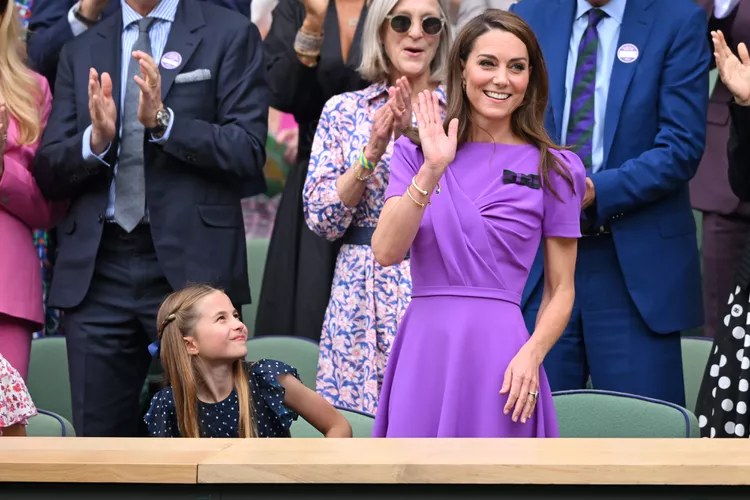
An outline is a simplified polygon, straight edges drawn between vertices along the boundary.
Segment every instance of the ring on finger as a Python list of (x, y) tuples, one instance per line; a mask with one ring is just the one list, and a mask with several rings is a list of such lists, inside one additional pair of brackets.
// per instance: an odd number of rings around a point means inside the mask
[(538, 397), (538, 391), (531, 391), (529, 392), (529, 396), (531, 396), (535, 401)]

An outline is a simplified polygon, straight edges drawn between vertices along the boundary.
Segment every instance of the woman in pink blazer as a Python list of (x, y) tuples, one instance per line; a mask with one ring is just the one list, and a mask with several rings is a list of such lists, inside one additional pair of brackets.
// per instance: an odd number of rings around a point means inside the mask
[(21, 27), (12, 1), (0, 0), (0, 127), (0, 153), (2, 157), (0, 164), (0, 352), (23, 378), (27, 377), (32, 333), (39, 330), (44, 321), (41, 268), (32, 237), (32, 230), (52, 228), (66, 208), (60, 203), (48, 203), (39, 191), (31, 172), (32, 164), (51, 107), (51, 96), (47, 80), (26, 68), (19, 45)]

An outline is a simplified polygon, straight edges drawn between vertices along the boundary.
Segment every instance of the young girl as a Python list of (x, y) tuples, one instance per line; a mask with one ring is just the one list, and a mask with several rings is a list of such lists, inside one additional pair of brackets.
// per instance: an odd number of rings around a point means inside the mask
[(26, 436), (26, 427), (28, 418), (37, 415), (37, 410), (31, 399), (23, 379), (15, 368), (0, 354), (0, 436)]
[(208, 286), (189, 286), (172, 294), (163, 302), (157, 317), (158, 338), (153, 350), (160, 352), (167, 387), (156, 394), (144, 419), (152, 437), (289, 437), (290, 424), (300, 415), (327, 437), (352, 437), (350, 424), (338, 411), (321, 397), (301, 383), (294, 368), (278, 361), (262, 360), (256, 363), (245, 363), (247, 332), (227, 294)]

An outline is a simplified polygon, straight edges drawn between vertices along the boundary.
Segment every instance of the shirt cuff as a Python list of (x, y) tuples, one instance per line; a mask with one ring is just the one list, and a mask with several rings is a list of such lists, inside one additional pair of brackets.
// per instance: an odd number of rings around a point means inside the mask
[(88, 28), (85, 24), (79, 21), (74, 15), (74, 11), (80, 7), (80, 2), (77, 2), (68, 12), (67, 19), (70, 26), (72, 32), (74, 36), (78, 36), (87, 30)]
[(727, 17), (738, 5), (740, 0), (716, 0), (714, 5), (713, 16), (717, 19), (722, 19)]
[(111, 142), (107, 147), (104, 152), (99, 155), (94, 154), (91, 149), (90, 144), (92, 131), (92, 127), (90, 124), (84, 132), (82, 140), (82, 156), (85, 162), (94, 159), (110, 168), (109, 162), (108, 164), (104, 159), (104, 158), (109, 151), (111, 146)]
[(169, 115), (169, 123), (166, 130), (162, 136), (158, 138), (154, 137), (152, 133), (151, 135), (150, 142), (157, 144), (162, 144), (166, 143), (169, 138), (172, 128), (174, 121), (174, 114), (171, 108), (167, 108)]

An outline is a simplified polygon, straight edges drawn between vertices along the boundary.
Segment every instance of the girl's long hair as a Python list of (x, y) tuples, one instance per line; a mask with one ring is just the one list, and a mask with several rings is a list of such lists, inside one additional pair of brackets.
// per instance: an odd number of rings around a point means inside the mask
[(40, 139), (42, 131), (42, 115), (44, 108), (44, 97), (38, 76), (33, 73), (24, 62), (23, 31), (19, 15), (16, 9), (15, 2), (11, 0), (0, 0), (0, 79), (0, 95), (4, 100), (8, 114), (16, 120), (18, 127), (18, 136), (14, 139), (20, 144), (28, 145), (34, 144)]
[[(198, 385), (204, 383), (196, 364), (201, 362), (199, 356), (190, 355), (187, 350), (184, 337), (194, 335), (195, 326), (200, 318), (196, 305), (202, 299), (221, 290), (205, 285), (194, 285), (170, 294), (162, 303), (157, 316), (158, 337), (160, 341), (160, 358), (165, 371), (165, 384), (172, 387), (180, 436), (191, 438), (200, 437), (197, 390)], [(254, 426), (253, 405), (249, 384), (247, 370), (243, 359), (233, 362), (233, 371), (234, 387), (237, 392), (239, 407), (239, 437), (255, 437), (257, 433)]]
[[(540, 152), (539, 176), (544, 179), (544, 184), (555, 196), (560, 198), (549, 180), (549, 171), (553, 170), (560, 174), (575, 191), (572, 176), (564, 162), (553, 154), (551, 149), (565, 149), (552, 142), (544, 126), (544, 117), (548, 99), (548, 74), (540, 46), (531, 28), (519, 16), (503, 10), (489, 9), (466, 24), (460, 31), (452, 47), (448, 64), (447, 95), (447, 112), (444, 126), (447, 133), (449, 123), (455, 118), (459, 119), (458, 145), (469, 142), (473, 124), (471, 105), (463, 86), (463, 69), (477, 39), (491, 30), (501, 30), (513, 34), (523, 42), (527, 49), (531, 73), (527, 90), (522, 103), (513, 113), (511, 120), (511, 132), (522, 140), (536, 147)], [(405, 134), (414, 144), (421, 145), (417, 128), (409, 128)]]

